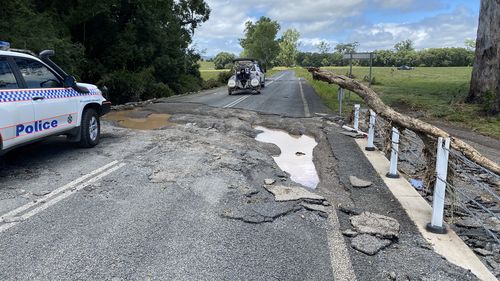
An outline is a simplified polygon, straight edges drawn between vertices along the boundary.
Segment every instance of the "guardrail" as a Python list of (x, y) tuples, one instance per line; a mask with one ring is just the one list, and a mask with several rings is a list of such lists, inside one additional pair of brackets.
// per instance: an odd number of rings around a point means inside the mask
[[(448, 177), (448, 171), (461, 171), (465, 170), (480, 171), (492, 178), (500, 181), (499, 175), (471, 161), (462, 155), (460, 152), (450, 148), (450, 138), (445, 138), (439, 137), (437, 140), (434, 177), (435, 177), (433, 194), (432, 199), (432, 216), (427, 226), (427, 230), (434, 233), (443, 234), (447, 232), (444, 222), (445, 212), (445, 202), (446, 194), (453, 194), (458, 207), (469, 215), (482, 226), (486, 232), (495, 242), (500, 244), (500, 240), (498, 236), (485, 225), (480, 217), (478, 212), (482, 212), (496, 219), (500, 222), (499, 216), (478, 200), (473, 198), (467, 194), (472, 188), (479, 189), (489, 195), (495, 200), (495, 204), (500, 204), (500, 196), (488, 185), (469, 175), (466, 177), (475, 184), (466, 190), (451, 183)], [(400, 132), (398, 128), (392, 127), (390, 131), (390, 166), (386, 175), (389, 178), (396, 178), (401, 177), (398, 168), (400, 142), (403, 140), (418, 146), (423, 146), (411, 139), (405, 136), (406, 129)], [(369, 111), (368, 132), (367, 137), (368, 143), (365, 149), (369, 151), (377, 150), (374, 142), (377, 133), (387, 136), (387, 128), (383, 128), (377, 120), (377, 115), (371, 108)], [(360, 104), (354, 105), (353, 123), (352, 128), (348, 126), (343, 126), (344, 128), (365, 134), (359, 130), (360, 118)], [(410, 149), (406, 151), (421, 159), (422, 154), (418, 155), (414, 150)], [(339, 100), (342, 104), (343, 90), (339, 96)]]

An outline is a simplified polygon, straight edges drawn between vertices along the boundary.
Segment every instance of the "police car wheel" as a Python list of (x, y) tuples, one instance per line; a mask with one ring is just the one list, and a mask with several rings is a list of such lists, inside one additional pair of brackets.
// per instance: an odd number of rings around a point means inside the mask
[(100, 137), (100, 123), (99, 116), (94, 109), (87, 109), (83, 114), (82, 118), (81, 127), (81, 139), (79, 145), (85, 148), (90, 148), (95, 146), (99, 143)]

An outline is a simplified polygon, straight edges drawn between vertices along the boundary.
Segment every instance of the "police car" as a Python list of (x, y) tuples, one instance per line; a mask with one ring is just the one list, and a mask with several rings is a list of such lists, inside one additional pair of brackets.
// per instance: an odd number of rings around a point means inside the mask
[(104, 98), (101, 91), (94, 85), (81, 83), (77, 83), (74, 77), (67, 74), (50, 59), (54, 52), (50, 50), (42, 51), (38, 57), (25, 51), (11, 49), (8, 43), (0, 41), (0, 155), (15, 147), (39, 140), (49, 136), (58, 135), (66, 135), (70, 141), (78, 142), (81, 147), (90, 148), (98, 144), (100, 137), (100, 117), (110, 111), (111, 103)]

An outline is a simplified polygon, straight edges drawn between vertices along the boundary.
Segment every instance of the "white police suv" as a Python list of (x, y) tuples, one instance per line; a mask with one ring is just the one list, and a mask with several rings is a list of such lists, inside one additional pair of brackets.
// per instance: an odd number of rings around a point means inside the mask
[(88, 148), (93, 147), (99, 143), (100, 135), (100, 122), (99, 118), (110, 110), (111, 104), (102, 96), (102, 92), (94, 85), (89, 84), (77, 83), (74, 77), (67, 74), (53, 62), (49, 59), (55, 52), (50, 50), (44, 51), (37, 57), (19, 50), (10, 49), (8, 43), (0, 41), (0, 155), (12, 148), (50, 136), (57, 135), (66, 135), (70, 141), (78, 142), (80, 146)]

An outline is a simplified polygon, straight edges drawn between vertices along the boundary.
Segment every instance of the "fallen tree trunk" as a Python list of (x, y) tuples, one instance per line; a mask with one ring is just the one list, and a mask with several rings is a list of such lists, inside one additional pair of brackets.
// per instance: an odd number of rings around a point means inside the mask
[(360, 96), (364, 100), (367, 105), (379, 115), (389, 120), (398, 126), (410, 129), (418, 133), (423, 133), (435, 137), (451, 138), (451, 147), (463, 153), (465, 157), (479, 165), (499, 175), (500, 175), (500, 165), (481, 155), (478, 151), (468, 144), (461, 140), (452, 136), (443, 130), (428, 123), (422, 121), (418, 119), (407, 116), (396, 111), (384, 103), (374, 91), (361, 83), (345, 76), (336, 74), (330, 71), (322, 70), (318, 68), (307, 68), (312, 74), (314, 79), (336, 84), (343, 88), (354, 92)]

